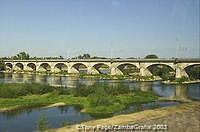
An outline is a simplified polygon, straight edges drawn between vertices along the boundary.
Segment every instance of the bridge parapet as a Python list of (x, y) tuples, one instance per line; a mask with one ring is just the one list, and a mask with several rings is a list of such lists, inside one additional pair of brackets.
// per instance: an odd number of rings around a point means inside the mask
[(176, 63), (187, 62), (200, 62), (200, 58), (183, 58), (171, 59), (160, 58), (156, 59), (37, 59), (21, 60), (3, 60), (3, 62), (172, 62)]

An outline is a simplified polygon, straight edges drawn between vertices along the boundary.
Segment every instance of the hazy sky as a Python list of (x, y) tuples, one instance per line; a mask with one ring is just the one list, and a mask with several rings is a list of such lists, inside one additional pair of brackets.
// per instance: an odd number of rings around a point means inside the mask
[(32, 56), (57, 56), (61, 55), (67, 57), (77, 56), (83, 53), (89, 53), (93, 56), (120, 57), (143, 57), (148, 54), (154, 53), (161, 57), (176, 57), (176, 50), (178, 57), (200, 57), (200, 25), (200, 0), (0, 0), (0, 56), (12, 56), (21, 51), (26, 51)]

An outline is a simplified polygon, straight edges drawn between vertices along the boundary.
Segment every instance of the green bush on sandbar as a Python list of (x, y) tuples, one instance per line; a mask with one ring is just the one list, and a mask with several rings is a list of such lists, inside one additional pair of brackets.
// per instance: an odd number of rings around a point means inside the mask
[(50, 92), (51, 92), (55, 89), (54, 88), (46, 84), (30, 83), (22, 83), (24, 84), (18, 83), (11, 84), (7, 83), (0, 83), (0, 97), (3, 98), (15, 98), (21, 96), (29, 95), (34, 94), (41, 94), (39, 95), (44, 94)]

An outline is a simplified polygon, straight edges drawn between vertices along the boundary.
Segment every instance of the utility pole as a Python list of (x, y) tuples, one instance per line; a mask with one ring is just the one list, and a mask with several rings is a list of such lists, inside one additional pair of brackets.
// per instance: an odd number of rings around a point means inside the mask
[(176, 38), (176, 58), (178, 58), (179, 52), (180, 47), (178, 38)]
[(113, 53), (112, 42), (110, 44), (110, 57), (112, 60), (113, 56)]
[(69, 56), (70, 52), (69, 54), (70, 51), (70, 48), (68, 48), (67, 51), (67, 59), (71, 58)]

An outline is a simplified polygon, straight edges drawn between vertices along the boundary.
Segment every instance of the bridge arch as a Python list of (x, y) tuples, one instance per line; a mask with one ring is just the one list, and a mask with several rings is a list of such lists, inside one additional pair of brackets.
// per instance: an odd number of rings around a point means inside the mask
[(94, 69), (98, 71), (98, 73), (103, 74), (110, 74), (111, 72), (110, 66), (108, 64), (102, 63), (99, 63), (95, 64), (91, 67), (96, 68)]
[(175, 76), (176, 72), (174, 68), (174, 67), (171, 66), (171, 65), (159, 63), (157, 64), (152, 64), (145, 68), (154, 76), (158, 76), (162, 78), (163, 79), (168, 79), (166, 80), (170, 79), (173, 79)]
[(51, 67), (50, 64), (46, 63), (42, 63), (41, 65), (40, 63), (39, 70), (40, 71), (51, 71)]
[(5, 70), (12, 70), (13, 66), (12, 63), (5, 63)]
[(73, 69), (74, 68), (77, 72), (82, 73), (87, 73), (88, 72), (88, 68), (85, 64), (81, 63), (77, 63), (73, 64), (71, 68)]
[(14, 67), (14, 70), (24, 70), (24, 65), (21, 63), (16, 63)]
[(139, 69), (137, 65), (130, 63), (121, 63), (123, 64), (119, 64), (117, 67), (117, 69), (119, 69), (122, 73), (124, 75), (131, 75), (139, 73)]
[(68, 70), (68, 66), (66, 64), (62, 63), (57, 63), (54, 67), (54, 72), (67, 72)]
[(200, 64), (193, 64), (186, 66), (183, 70), (185, 71), (189, 78), (194, 79), (200, 79)]
[(28, 63), (27, 66), (26, 70), (31, 71), (36, 71), (36, 65), (33, 63)]
[(147, 68), (148, 68), (152, 66), (161, 65), (166, 66), (174, 70), (176, 69), (174, 65), (175, 64), (169, 63), (151, 63), (149, 64), (148, 64), (144, 67)]

